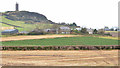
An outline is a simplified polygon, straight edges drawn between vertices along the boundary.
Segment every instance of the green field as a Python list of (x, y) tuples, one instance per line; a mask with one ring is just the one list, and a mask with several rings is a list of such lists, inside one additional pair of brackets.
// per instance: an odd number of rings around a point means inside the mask
[[(21, 28), (17, 27), (16, 30), (17, 28), (20, 32), (23, 31), (30, 31), (36, 28), (37, 27), (39, 27), (41, 29), (47, 28), (48, 27), (52, 27), (52, 24), (47, 24), (43, 23), (39, 24), (40, 25), (38, 26), (39, 25), (37, 24), (25, 24), (24, 22), (20, 21), (13, 21), (6, 18), (5, 17), (7, 16), (1, 16), (2, 20), (0, 20), (0, 22), (4, 22), (12, 25), (23, 27), (24, 28)], [(1, 27), (11, 27), (11, 26), (4, 24), (0, 24), (1, 25), (3, 26)]]
[(5, 46), (53, 46), (51, 45), (55, 46), (59, 46), (72, 45), (118, 45), (118, 40), (108, 39), (101, 38), (95, 37), (71, 37), (67, 38), (63, 37), (65, 38), (60, 38), (46, 39), (38, 39), (34, 40), (36, 39), (32, 40), (27, 40), (13, 41), (2, 42), (2, 45)]
[(4, 24), (0, 23), (0, 26), (8, 27), (12, 27), (11, 26)]

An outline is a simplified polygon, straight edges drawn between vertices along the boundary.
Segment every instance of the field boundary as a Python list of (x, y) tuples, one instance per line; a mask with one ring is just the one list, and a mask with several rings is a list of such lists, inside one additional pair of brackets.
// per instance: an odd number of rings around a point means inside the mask
[(85, 46), (2, 46), (1, 45), (0, 50), (25, 50), (23, 51), (28, 50), (111, 50), (118, 49), (116, 50), (120, 49), (120, 46), (118, 45), (112, 45), (98, 46), (87, 46), (83, 45)]

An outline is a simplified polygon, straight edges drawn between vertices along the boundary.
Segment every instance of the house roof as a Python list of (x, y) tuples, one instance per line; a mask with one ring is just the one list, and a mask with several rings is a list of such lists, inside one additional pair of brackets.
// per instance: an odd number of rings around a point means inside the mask
[(93, 32), (93, 29), (87, 29), (88, 32)]
[(19, 32), (22, 33), (28, 33), (30, 32), (24, 31)]

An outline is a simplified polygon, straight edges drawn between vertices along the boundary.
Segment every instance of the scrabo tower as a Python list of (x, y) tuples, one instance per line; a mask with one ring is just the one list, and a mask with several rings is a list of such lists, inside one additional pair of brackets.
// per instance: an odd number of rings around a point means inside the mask
[(16, 1), (16, 11), (19, 11), (19, 5)]

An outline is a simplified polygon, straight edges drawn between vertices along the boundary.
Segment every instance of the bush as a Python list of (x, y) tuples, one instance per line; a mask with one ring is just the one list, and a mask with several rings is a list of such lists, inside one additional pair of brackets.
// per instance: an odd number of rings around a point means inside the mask
[(82, 28), (80, 32), (83, 34), (88, 34), (87, 29), (88, 28)]
[(111, 36), (113, 36), (109, 33), (105, 34), (103, 35)]
[(104, 30), (102, 29), (101, 28), (98, 32), (98, 34), (103, 35), (104, 35)]
[(18, 47), (12, 46), (14, 47), (4, 46), (2, 48), (2, 50), (109, 50), (116, 49), (120, 49), (120, 46), (114, 46), (116, 45), (111, 46), (105, 45), (107, 46), (43, 46), (35, 47), (37, 46), (26, 47), (28, 46), (22, 47)]

